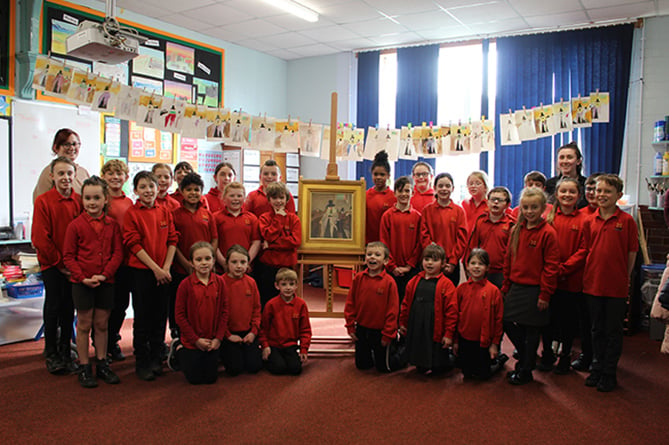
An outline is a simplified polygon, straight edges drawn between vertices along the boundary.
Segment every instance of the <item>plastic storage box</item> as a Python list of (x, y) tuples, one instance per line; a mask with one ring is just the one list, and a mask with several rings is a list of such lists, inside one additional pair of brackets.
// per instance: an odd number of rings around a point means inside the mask
[(42, 282), (35, 283), (26, 284), (20, 283), (7, 283), (7, 292), (9, 297), (17, 299), (22, 299), (40, 297), (44, 294), (44, 286)]

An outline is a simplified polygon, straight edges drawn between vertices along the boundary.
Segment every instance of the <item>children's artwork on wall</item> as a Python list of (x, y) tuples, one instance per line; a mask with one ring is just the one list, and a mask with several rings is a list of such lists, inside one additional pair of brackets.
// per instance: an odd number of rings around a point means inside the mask
[(159, 120), (158, 111), (162, 105), (164, 98), (158, 95), (146, 93), (140, 93), (136, 118), (133, 120), (143, 127), (157, 128), (159, 125), (158, 118)]
[(260, 117), (261, 116), (252, 119), (252, 132), (251, 139), (253, 147), (258, 150), (268, 151), (272, 151), (274, 147), (273, 145), (274, 141), (274, 119), (265, 117)]
[(331, 128), (329, 125), (324, 125), (323, 128), (322, 138), (320, 152), (320, 157), (325, 160), (329, 160), (330, 152)]
[(367, 136), (364, 148), (363, 159), (373, 160), (376, 153), (385, 150), (388, 155), (389, 162), (398, 161), (400, 140), (400, 129), (382, 128), (369, 127), (367, 131)]
[(37, 55), (33, 76), (32, 88), (36, 90), (45, 91), (47, 87), (52, 85), (56, 74), (58, 71), (56, 64), (47, 57), (43, 55)]
[(414, 141), (412, 133), (412, 128), (408, 126), (402, 126), (400, 132), (400, 142), (399, 159), (414, 160), (418, 160), (417, 149), (414, 144)]
[(440, 157), (443, 153), (440, 127), (423, 127), (422, 132), (422, 138), (421, 143), (423, 156), (427, 158), (433, 158)]
[(92, 105), (95, 93), (95, 84), (97, 77), (96, 75), (90, 72), (85, 72), (77, 70), (73, 71), (70, 87), (66, 96), (65, 99), (76, 104), (90, 106)]
[(533, 108), (534, 129), (537, 137), (541, 137), (550, 136), (556, 133), (555, 128), (553, 124), (553, 114), (552, 105), (545, 106), (541, 105), (538, 107)]
[(439, 132), (439, 136), (442, 149), (442, 155), (446, 155), (450, 153), (451, 148), (452, 144), (451, 129), (451, 124), (447, 125), (441, 125)]
[(469, 140), (469, 135), (468, 128), (466, 124), (459, 123), (451, 125), (451, 141), (450, 154), (464, 154), (469, 152), (470, 145)]
[(196, 95), (195, 99), (197, 103), (217, 108), (219, 95), (218, 87), (218, 83), (211, 81), (194, 77), (193, 78), (193, 84), (196, 88), (195, 95)]
[(160, 79), (164, 79), (165, 59), (165, 55), (162, 51), (144, 46), (139, 46), (139, 55), (133, 59), (132, 64), (133, 73), (144, 75)]
[(518, 128), (515, 123), (515, 117), (513, 113), (507, 114), (500, 114), (500, 142), (502, 146), (509, 145), (517, 145), (521, 143), (520, 137), (518, 133)]
[(66, 46), (66, 38), (77, 32), (77, 25), (60, 20), (52, 19), (51, 24), (51, 53), (67, 55)]
[(53, 78), (53, 81), (49, 87), (42, 92), (47, 95), (65, 99), (71, 85), (74, 70), (72, 67), (65, 65), (52, 65), (52, 68), (57, 68), (56, 74)]
[(481, 121), (475, 121), (470, 123), (470, 127), (471, 131), (470, 136), (470, 153), (480, 153), (482, 150), (482, 125)]
[(554, 120), (556, 123), (556, 132), (568, 132), (573, 130), (573, 124), (571, 114), (571, 105), (569, 101), (565, 101), (561, 100), (561, 101), (553, 104), (553, 110)]
[(162, 81), (158, 81), (151, 79), (133, 75), (131, 80), (133, 87), (143, 90), (148, 93), (153, 93), (157, 95), (163, 95), (163, 85)]
[(121, 85), (118, 82), (97, 76), (95, 82), (95, 91), (92, 104), (92, 110), (99, 111), (109, 112), (115, 109), (116, 101), (119, 95), (121, 89)]
[(304, 156), (313, 157), (317, 157), (320, 155), (321, 139), (323, 126), (319, 124), (313, 124), (310, 122), (307, 124), (302, 124), (299, 129), (300, 135), (300, 154)]
[(349, 127), (347, 132), (345, 136), (346, 146), (346, 160), (359, 161), (363, 160), (364, 146), (364, 128), (355, 128)]
[(571, 104), (572, 120), (574, 128), (584, 128), (592, 126), (592, 116), (590, 108), (590, 101), (589, 97), (583, 98), (579, 96), (579, 97), (571, 99)]
[(229, 138), (230, 131), (229, 124), (230, 124), (229, 120), (230, 110), (226, 108), (217, 108), (213, 109), (211, 108), (207, 110), (206, 118), (207, 120), (207, 130), (206, 134), (208, 140), (217, 141), (223, 141), (227, 138)]
[(188, 138), (205, 139), (207, 130), (207, 121), (206, 119), (207, 107), (200, 105), (186, 103), (184, 109), (184, 113), (181, 128), (181, 135)]
[(494, 124), (493, 120), (489, 119), (485, 119), (481, 121), (481, 151), (487, 152), (495, 150), (495, 143)]
[(174, 98), (185, 101), (191, 102), (192, 96), (192, 89), (190, 85), (178, 82), (168, 80), (164, 80), (164, 96), (168, 98)]
[(93, 62), (93, 72), (99, 76), (109, 79), (113, 79), (123, 85), (127, 85), (129, 76), (128, 75), (128, 63), (124, 62), (116, 65), (111, 65), (99, 62)]
[(134, 120), (137, 115), (137, 110), (139, 105), (140, 91), (134, 88), (128, 86), (122, 85), (116, 100), (114, 117), (126, 120)]
[(274, 144), (273, 148), (275, 152), (292, 153), (297, 153), (299, 150), (299, 121), (285, 121), (281, 120), (275, 122)]
[(167, 61), (166, 65), (169, 70), (177, 71), (188, 74), (194, 74), (194, 49), (170, 42), (166, 42), (166, 59)]
[(589, 102), (592, 120), (593, 123), (597, 122), (600, 123), (609, 123), (610, 100), (610, 96), (608, 92), (604, 93), (598, 91), (590, 94), (590, 100)]
[(246, 113), (238, 112), (233, 112), (230, 119), (231, 125), (230, 135), (231, 141), (231, 145), (246, 148), (250, 147), (251, 116)]
[(518, 134), (521, 140), (522, 141), (531, 140), (535, 140), (537, 136), (535, 131), (532, 111), (525, 108), (521, 110), (517, 110), (514, 114), (514, 118), (516, 126), (518, 130)]
[(183, 121), (184, 110), (186, 102), (175, 98), (164, 98), (158, 112), (158, 118), (155, 122), (155, 128), (156, 128), (162, 131), (175, 132), (175, 133), (180, 132)]

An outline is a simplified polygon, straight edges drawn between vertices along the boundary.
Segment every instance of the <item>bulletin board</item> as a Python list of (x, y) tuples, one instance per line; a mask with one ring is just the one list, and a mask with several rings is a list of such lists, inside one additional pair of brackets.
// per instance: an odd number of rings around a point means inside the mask
[(155, 129), (146, 127), (142, 127), (133, 122), (129, 122), (128, 162), (153, 163), (162, 163), (173, 164), (174, 158), (174, 135), (169, 132), (165, 132)]
[[(64, 59), (81, 69), (95, 72), (108, 71), (100, 74), (119, 79), (122, 83), (145, 89), (167, 97), (174, 97), (215, 107), (223, 104), (224, 50), (121, 19), (117, 19), (121, 25), (136, 29), (143, 36), (148, 37), (148, 41), (140, 45), (139, 56), (126, 64), (111, 66), (93, 63), (65, 55), (65, 39), (75, 32), (78, 24), (84, 20), (100, 22), (104, 21), (104, 13), (60, 0), (44, 1), (41, 28), (41, 53)], [(46, 96), (38, 91), (37, 97), (44, 100), (61, 101), (61, 99)]]
[(0, 0), (0, 94), (6, 94), (10, 96), (14, 94), (14, 66), (15, 58), (13, 52), (15, 45), (14, 41), (15, 37), (15, 2), (12, 0)]

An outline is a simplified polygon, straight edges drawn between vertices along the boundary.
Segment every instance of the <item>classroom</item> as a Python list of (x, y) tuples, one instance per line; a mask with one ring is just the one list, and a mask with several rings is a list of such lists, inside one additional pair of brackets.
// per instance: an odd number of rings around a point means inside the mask
[[(667, 280), (669, 245), (669, 81), (668, 77), (669, 2), (665, 0), (528, 1), (394, 0), (143, 0), (0, 0), (0, 252), (3, 292), (0, 298), (0, 386), (5, 402), (0, 410), (0, 433), (12, 442), (178, 442), (197, 440), (233, 443), (491, 442), (662, 443), (669, 391), (669, 310), (656, 295)], [(94, 282), (100, 292), (123, 287), (133, 297), (120, 320), (104, 305), (89, 311), (81, 289), (87, 283), (52, 266), (75, 261), (68, 257), (46, 264), (43, 214), (65, 200), (56, 175), (72, 175), (61, 186), (79, 193), (87, 176), (100, 175), (106, 183), (86, 183), (85, 189), (121, 191), (131, 208), (113, 236), (117, 252), (102, 262), (121, 264), (114, 283)], [(258, 327), (234, 330), (218, 326), (209, 341), (181, 326), (190, 309), (185, 294), (232, 286), (233, 258), (243, 257), (258, 297)], [(463, 311), (474, 310), (458, 294), (475, 288), (478, 261), (500, 316), (489, 339), (467, 340)], [(583, 213), (571, 253), (579, 262), (577, 291), (557, 277), (565, 274), (562, 231), (571, 210)], [(221, 226), (253, 212), (251, 204), (266, 206), (250, 219), (258, 226), (257, 240), (236, 252)], [(293, 306), (291, 355), (280, 362), (268, 325), (284, 306)], [(196, 224), (186, 209), (190, 198), (196, 215), (213, 219), (212, 246), (181, 246), (183, 228)], [(69, 228), (53, 219), (54, 230), (64, 233), (85, 219), (114, 219), (114, 204), (97, 216), (92, 196), (68, 207)], [(83, 343), (73, 339), (108, 329), (92, 313), (117, 324), (117, 337), (82, 363)], [(233, 336), (258, 353), (258, 369), (235, 372), (226, 352)], [(506, 195), (503, 252), (473, 253), (494, 229), (499, 198)], [(357, 293), (390, 295), (388, 306), (364, 318)], [(89, 36), (110, 39), (94, 50), (74, 49), (72, 37), (89, 26)], [(54, 288), (74, 282), (65, 306), (47, 305), (44, 287)], [(606, 230), (605, 206), (616, 217), (611, 232), (628, 234), (629, 246), (595, 237)], [(395, 239), (419, 236), (406, 269), (400, 267)], [(558, 194), (570, 184), (564, 153), (577, 154), (572, 178), (578, 206)], [(145, 232), (138, 207), (168, 213), (171, 227), (156, 215), (155, 230)], [(563, 291), (580, 297), (544, 312), (542, 296)], [(271, 247), (269, 221), (282, 225), (291, 247)], [(532, 320), (513, 318), (511, 301), (531, 302)], [(108, 175), (123, 161), (127, 182), (114, 189)], [(91, 223), (87, 237), (106, 247), (107, 230)], [(413, 329), (423, 318), (429, 353), (420, 349)], [(582, 308), (598, 311), (597, 322), (582, 329)], [(190, 186), (199, 190), (196, 199), (180, 188), (179, 163)], [(218, 172), (229, 171), (242, 192), (236, 213), (235, 187)], [(378, 321), (383, 313), (394, 322), (368, 329), (359, 320)], [(541, 229), (542, 256), (535, 256), (534, 220)], [(582, 336), (598, 338), (587, 361)], [(145, 200), (138, 185), (155, 188), (154, 201)], [(530, 190), (536, 177), (551, 195)], [(169, 195), (164, 197), (162, 172), (169, 171)], [(449, 218), (447, 231), (428, 218)], [(621, 338), (602, 327), (613, 319)], [(473, 190), (480, 178), (484, 209)], [(278, 185), (263, 179), (276, 168)], [(155, 312), (154, 295), (168, 302)], [(433, 206), (459, 211), (431, 214)], [(388, 239), (389, 248), (366, 243)], [(430, 260), (442, 264), (432, 277)], [(53, 161), (61, 146), (66, 160)], [(374, 254), (390, 262), (377, 267)], [(195, 323), (216, 322), (203, 314)], [(444, 299), (444, 315), (434, 310)], [(554, 321), (559, 312), (570, 322)]]

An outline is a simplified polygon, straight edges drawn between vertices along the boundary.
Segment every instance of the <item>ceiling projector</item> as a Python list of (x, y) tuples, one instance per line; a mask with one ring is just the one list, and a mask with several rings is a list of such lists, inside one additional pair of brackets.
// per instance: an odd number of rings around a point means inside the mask
[(121, 26), (115, 18), (107, 17), (103, 23), (99, 23), (88, 21), (83, 21), (79, 24), (77, 32), (66, 38), (66, 47), (67, 55), (82, 59), (110, 64), (118, 64), (130, 60), (139, 55), (139, 45), (148, 39), (139, 35), (136, 30)]

